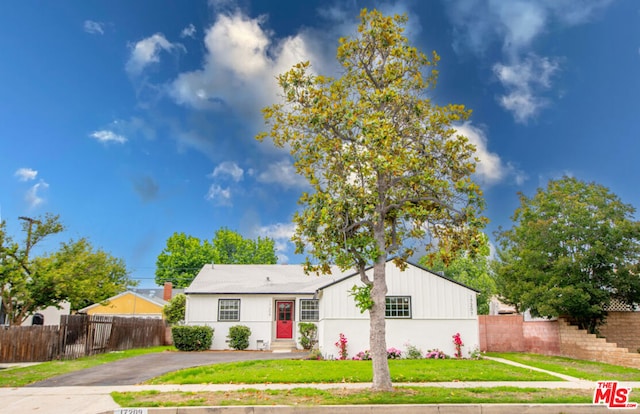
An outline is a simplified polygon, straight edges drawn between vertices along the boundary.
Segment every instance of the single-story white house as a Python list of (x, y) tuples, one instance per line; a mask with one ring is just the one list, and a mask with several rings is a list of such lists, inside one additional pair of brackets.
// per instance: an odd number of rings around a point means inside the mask
[[(329, 358), (338, 356), (338, 349), (335, 345), (341, 333), (347, 338), (349, 357), (369, 349), (369, 312), (361, 313), (349, 292), (354, 285), (361, 286), (360, 276), (354, 271), (344, 272), (332, 267), (332, 274), (324, 276), (304, 275), (303, 265), (241, 265), (209, 264), (204, 266), (185, 292), (187, 298), (185, 320), (187, 325), (207, 325), (215, 328), (212, 349), (219, 350), (228, 349), (227, 337), (229, 328), (234, 325), (247, 325), (251, 330), (249, 349), (276, 349), (285, 346), (300, 348), (298, 324), (302, 322), (312, 322), (318, 325), (318, 347), (324, 356)], [(388, 287), (386, 333), (387, 346), (405, 351), (409, 344), (424, 351), (437, 349), (454, 356), (453, 336), (459, 332), (464, 345), (462, 349), (464, 357), (479, 348), (479, 329), (476, 304), (476, 290), (411, 263), (402, 271), (391, 260), (386, 263), (386, 277)]]

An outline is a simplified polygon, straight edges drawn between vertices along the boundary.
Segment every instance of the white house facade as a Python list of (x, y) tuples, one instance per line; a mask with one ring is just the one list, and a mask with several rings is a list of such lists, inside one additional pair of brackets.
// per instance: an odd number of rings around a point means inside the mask
[[(318, 347), (325, 357), (337, 357), (339, 351), (335, 345), (342, 333), (347, 339), (349, 357), (369, 348), (369, 316), (360, 312), (349, 292), (354, 285), (361, 285), (360, 277), (352, 271), (343, 272), (334, 267), (330, 276), (305, 275), (301, 265), (205, 265), (185, 292), (187, 296), (185, 322), (190, 325), (207, 325), (215, 328), (212, 349), (228, 349), (227, 336), (229, 328), (234, 325), (247, 325), (251, 330), (249, 350), (274, 349), (280, 344), (289, 344), (299, 348), (299, 322), (314, 322), (318, 327)], [(424, 350), (439, 349), (450, 355), (454, 355), (453, 335), (459, 333), (464, 343), (463, 352), (464, 357), (480, 346), (475, 290), (410, 263), (403, 272), (389, 260), (386, 268), (388, 284), (386, 333), (387, 345), (405, 351), (409, 344)]]

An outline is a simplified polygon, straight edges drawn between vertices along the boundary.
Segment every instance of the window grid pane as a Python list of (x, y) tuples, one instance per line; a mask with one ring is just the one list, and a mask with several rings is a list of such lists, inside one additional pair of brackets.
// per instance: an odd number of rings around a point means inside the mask
[(386, 298), (386, 302), (385, 317), (390, 318), (411, 318), (411, 301), (409, 296), (391, 296)]
[(240, 299), (219, 299), (219, 308), (218, 321), (237, 321), (241, 318), (239, 318)]
[(318, 300), (310, 299), (301, 299), (300, 302), (300, 310), (301, 308), (300, 319), (302, 321), (315, 321), (319, 320), (319, 309)]

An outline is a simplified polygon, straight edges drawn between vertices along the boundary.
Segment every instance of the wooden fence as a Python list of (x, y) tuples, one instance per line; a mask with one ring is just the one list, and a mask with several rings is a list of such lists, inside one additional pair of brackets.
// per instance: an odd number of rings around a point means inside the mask
[(0, 363), (25, 362), (38, 362), (59, 359), (71, 359), (108, 352), (137, 348), (163, 345), (165, 341), (166, 325), (165, 321), (160, 319), (120, 317), (93, 315), (62, 315), (59, 326), (0, 327)]

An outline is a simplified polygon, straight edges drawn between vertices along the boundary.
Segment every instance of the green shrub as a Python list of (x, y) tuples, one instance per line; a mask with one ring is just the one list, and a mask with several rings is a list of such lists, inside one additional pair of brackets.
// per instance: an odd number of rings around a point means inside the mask
[(302, 322), (298, 324), (301, 337), (300, 335), (299, 341), (302, 347), (306, 350), (310, 350), (316, 345), (317, 341), (317, 326), (313, 323), (308, 323)]
[(405, 358), (408, 359), (422, 359), (423, 357), (423, 352), (417, 347), (413, 345), (409, 344), (407, 344), (407, 350), (405, 354)]
[(186, 296), (185, 294), (179, 294), (172, 298), (168, 304), (163, 307), (163, 313), (167, 322), (171, 325), (174, 325), (183, 322), (185, 318)]
[(236, 350), (243, 350), (248, 348), (249, 344), (249, 338), (251, 334), (251, 331), (249, 327), (242, 325), (236, 325), (229, 328), (229, 332), (227, 337), (229, 340), (229, 346)]
[(181, 351), (201, 351), (210, 349), (213, 340), (214, 328), (207, 326), (176, 326), (178, 325), (172, 327), (172, 335), (174, 346)]

